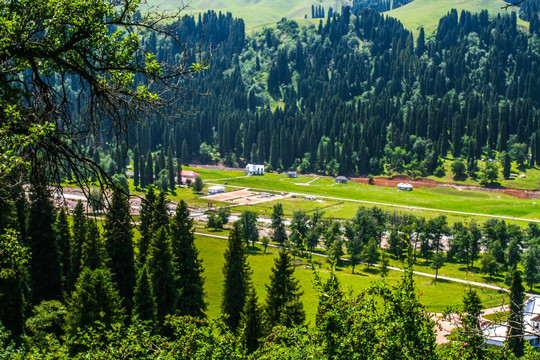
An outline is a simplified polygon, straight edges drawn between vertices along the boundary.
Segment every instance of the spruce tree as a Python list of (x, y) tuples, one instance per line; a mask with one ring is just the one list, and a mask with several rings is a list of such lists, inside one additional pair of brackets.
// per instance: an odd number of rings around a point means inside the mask
[(271, 328), (277, 325), (283, 325), (289, 327), (302, 324), (305, 319), (305, 313), (302, 302), (300, 300), (302, 293), (299, 288), (299, 282), (293, 277), (294, 269), (291, 258), (288, 252), (281, 250), (277, 258), (275, 258), (275, 263), (270, 276), (270, 285), (266, 284), (267, 296), (265, 311), (267, 323)]
[(62, 278), (60, 256), (55, 232), (53, 226), (55, 219), (53, 204), (49, 199), (49, 192), (43, 189), (34, 189), (31, 204), (28, 234), (30, 238), (30, 246), (32, 255), (31, 262), (32, 304), (38, 304), (44, 300), (58, 300), (62, 299)]
[(111, 278), (111, 274), (109, 270), (105, 268), (93, 270), (84, 267), (75, 286), (75, 289), (68, 304), (68, 309), (66, 319), (66, 331), (68, 335), (72, 335), (76, 334), (79, 328), (83, 329), (94, 325), (96, 321), (108, 327), (112, 324), (123, 322), (124, 316), (124, 311), (121, 306), (121, 299), (115, 286)]
[(277, 203), (273, 208), (273, 211), (271, 219), (272, 223), (271, 224), (272, 231), (271, 236), (272, 241), (276, 242), (282, 245), (287, 239), (287, 235), (285, 230), (285, 226), (283, 222), (283, 208), (281, 203)]
[(140, 183), (140, 157), (139, 148), (137, 144), (134, 148), (133, 153), (133, 172), (134, 185), (137, 189)]
[(206, 304), (204, 300), (204, 280), (202, 276), (203, 269), (202, 262), (199, 258), (199, 253), (194, 243), (195, 239), (194, 232), (195, 231), (194, 220), (189, 217), (189, 210), (187, 205), (182, 199), (177, 207), (175, 215), (171, 221), (171, 236), (172, 250), (176, 260), (175, 273), (177, 281), (177, 287), (180, 293), (177, 307), (179, 315), (188, 315), (196, 317), (205, 317)]
[(517, 270), (515, 270), (513, 276), (510, 292), (510, 310), (508, 324), (507, 342), (509, 350), (519, 359), (524, 353), (523, 317), (524, 299), (524, 288), (522, 284), (521, 273)]
[(149, 273), (152, 286), (152, 291), (155, 295), (156, 303), (156, 313), (158, 321), (162, 322), (165, 316), (170, 314), (174, 314), (176, 309), (178, 297), (178, 291), (176, 288), (176, 281), (174, 273), (174, 264), (169, 235), (165, 227), (160, 227), (154, 235), (150, 244), (146, 263)]
[(112, 274), (112, 279), (116, 284), (120, 295), (122, 299), (122, 303), (128, 313), (131, 313), (132, 307), (133, 291), (135, 284), (135, 278), (134, 255), (132, 239), (132, 230), (131, 219), (129, 211), (130, 207), (127, 196), (122, 193), (118, 188), (113, 191), (112, 197), (106, 217), (104, 225), (105, 244), (108, 260), (107, 264)]
[(71, 262), (71, 253), (70, 249), (71, 241), (71, 234), (68, 220), (66, 212), (64, 208), (61, 208), (57, 216), (55, 227), (56, 235), (60, 253), (61, 257), (62, 281), (63, 288), (65, 291), (68, 287), (67, 281), (70, 270)]
[(136, 285), (134, 292), (133, 307), (133, 317), (136, 317), (140, 320), (154, 323), (156, 319), (156, 302), (153, 293), (147, 266), (145, 264), (139, 272)]
[(243, 237), (246, 243), (246, 247), (248, 247), (250, 242), (252, 243), (252, 247), (254, 247), (255, 243), (258, 239), (259, 235), (257, 225), (257, 213), (247, 210), (241, 213), (240, 220), (242, 228)]
[(146, 157), (145, 174), (145, 185), (147, 186), (154, 183), (154, 169), (152, 155), (150, 151), (149, 150)]
[(164, 191), (159, 191), (157, 195), (153, 217), (153, 222), (152, 226), (154, 232), (161, 227), (165, 227), (166, 230), (168, 230), (169, 223), (168, 206), (169, 202), (166, 197)]
[(235, 222), (229, 235), (228, 240), (228, 246), (224, 254), (225, 261), (223, 269), (224, 279), (224, 284), (222, 300), (222, 313), (228, 316), (224, 321), (234, 333), (239, 326), (242, 312), (246, 301), (250, 279), (251, 271), (247, 262), (247, 254), (243, 240), (239, 222)]
[(169, 184), (171, 191), (174, 191), (176, 187), (175, 184), (175, 171), (173, 157), (172, 147), (170, 145), (168, 149), (167, 164), (167, 168), (169, 175)]
[(88, 221), (87, 226), (88, 230), (86, 235), (86, 239), (83, 245), (82, 250), (82, 266), (87, 267), (92, 270), (102, 267), (104, 263), (104, 252), (102, 244), (102, 240), (100, 231), (96, 221)]
[(154, 216), (155, 205), (156, 199), (155, 193), (153, 187), (150, 187), (147, 192), (145, 198), (141, 200), (140, 220), (139, 231), (141, 235), (138, 248), (139, 249), (138, 258), (138, 263), (142, 266), (146, 261), (146, 257), (149, 245), (151, 240), (152, 234), (152, 227)]
[(241, 327), (242, 331), (242, 338), (244, 346), (248, 354), (253, 353), (259, 346), (259, 339), (263, 336), (262, 315), (262, 310), (258, 303), (258, 298), (255, 290), (253, 286), (250, 286), (249, 291), (244, 310), (243, 310)]
[(87, 228), (86, 225), (86, 219), (84, 207), (82, 201), (79, 200), (76, 205), (73, 214), (72, 235), (72, 242), (70, 247), (71, 255), (70, 253), (71, 263), (70, 270), (68, 276), (68, 292), (73, 291), (81, 270), (82, 248), (86, 235)]
[(461, 340), (468, 343), (467, 345), (475, 355), (475, 359), (484, 359), (484, 339), (482, 333), (482, 328), (480, 322), (480, 318), (482, 307), (481, 301), (476, 291), (471, 288), (469, 288), (463, 297), (464, 313), (462, 317), (462, 322), (465, 331), (461, 333)]

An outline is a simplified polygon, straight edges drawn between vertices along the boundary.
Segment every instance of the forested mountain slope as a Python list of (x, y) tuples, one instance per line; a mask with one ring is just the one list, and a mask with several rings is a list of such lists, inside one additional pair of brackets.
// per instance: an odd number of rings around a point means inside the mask
[[(341, 15), (337, 14), (315, 26), (300, 28), (296, 22), (283, 20), (274, 27), (246, 38), (243, 22), (228, 15), (208, 13), (197, 18), (186, 18), (178, 30), (186, 41), (198, 42), (204, 27), (204, 43), (213, 50), (210, 66), (201, 77), (188, 85), (208, 96), (193, 96), (193, 104), (198, 110), (195, 116), (178, 117), (172, 126), (157, 119), (150, 119), (134, 134), (132, 144), (138, 144), (141, 155), (171, 146), (178, 157), (184, 159), (199, 158), (203, 163), (220, 157), (232, 165), (248, 162), (267, 163), (273, 169), (293, 169), (331, 174), (375, 174), (383, 172), (404, 172), (423, 175), (433, 173), (440, 165), (440, 158), (448, 155), (465, 158), (471, 174), (475, 172), (477, 159), (497, 156), (498, 152), (508, 152), (519, 163), (534, 165), (539, 163), (540, 57), (538, 51), (538, 19), (531, 20), (531, 35), (518, 31), (516, 13), (490, 18), (486, 10), (476, 14), (453, 11), (441, 19), (435, 36), (427, 41), (421, 31), (417, 39), (395, 19), (367, 9), (355, 14), (345, 7)], [(148, 39), (155, 42), (158, 58), (174, 57), (177, 50), (154, 39)]]

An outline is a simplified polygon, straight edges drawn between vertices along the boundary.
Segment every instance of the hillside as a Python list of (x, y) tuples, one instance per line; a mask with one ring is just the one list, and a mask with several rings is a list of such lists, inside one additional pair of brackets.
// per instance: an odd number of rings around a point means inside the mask
[[(479, 12), (486, 8), (490, 14), (503, 13), (501, 14), (509, 13), (516, 10), (511, 8), (504, 10), (500, 8), (506, 4), (503, 0), (446, 0), (442, 1), (424, 0), (414, 0), (413, 2), (385, 13), (401, 21), (405, 27), (417, 35), (418, 30), (423, 26), (427, 34), (435, 31), (438, 25), (440, 19), (454, 8), (458, 10), (458, 13), (464, 10), (474, 13)], [(526, 23), (522, 22), (519, 24), (523, 25)]]
[[(326, 10), (330, 7), (337, 9), (349, 2), (344, 0), (319, 0), (314, 2), (306, 0), (221, 0), (217, 1), (203, 0), (192, 0), (187, 8), (189, 14), (193, 14), (213, 10), (217, 12), (231, 12), (234, 17), (242, 18), (246, 25), (248, 31), (265, 26), (272, 26), (283, 17), (290, 19), (303, 19), (306, 17), (311, 18), (311, 4), (323, 6)], [(148, 4), (151, 8), (159, 6), (162, 10), (170, 10), (178, 8), (182, 3), (178, 0), (149, 0)]]

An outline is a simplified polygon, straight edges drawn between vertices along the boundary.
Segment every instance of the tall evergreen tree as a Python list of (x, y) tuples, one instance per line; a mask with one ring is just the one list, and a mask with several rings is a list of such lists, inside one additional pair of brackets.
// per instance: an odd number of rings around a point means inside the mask
[(244, 310), (243, 310), (241, 326), (242, 330), (242, 339), (248, 354), (253, 353), (259, 346), (259, 339), (263, 336), (262, 317), (262, 310), (258, 303), (258, 299), (254, 287), (250, 285), (250, 287)]
[(176, 281), (174, 273), (174, 263), (168, 231), (163, 226), (155, 232), (148, 250), (146, 265), (148, 269), (152, 286), (152, 291), (155, 295), (156, 303), (156, 313), (158, 321), (162, 322), (165, 316), (170, 314), (174, 314), (176, 309), (178, 297), (178, 291), (176, 288)]
[(152, 323), (156, 320), (156, 303), (153, 294), (147, 266), (145, 264), (139, 272), (136, 285), (134, 292), (133, 309), (133, 316), (137, 316), (139, 320), (148, 321)]
[(84, 267), (75, 286), (75, 289), (68, 303), (68, 308), (66, 320), (66, 330), (67, 334), (72, 335), (76, 334), (79, 328), (83, 329), (89, 326), (93, 326), (97, 320), (104, 325), (108, 327), (114, 323), (119, 323), (123, 322), (124, 316), (124, 311), (121, 306), (121, 299), (111, 277), (110, 271), (105, 268), (93, 270)]
[(293, 277), (294, 269), (291, 258), (288, 252), (282, 250), (277, 258), (275, 258), (275, 263), (270, 276), (270, 284), (266, 285), (267, 293), (267, 297), (265, 311), (267, 323), (271, 328), (279, 324), (289, 327), (302, 324), (305, 319), (305, 312), (300, 298), (302, 294), (299, 288), (299, 282)]
[(150, 187), (147, 192), (145, 198), (141, 202), (140, 218), (139, 231), (141, 235), (138, 246), (139, 253), (138, 254), (138, 263), (142, 266), (146, 261), (146, 257), (149, 245), (151, 240), (152, 234), (152, 223), (153, 225), (155, 207), (156, 199), (154, 188)]
[(87, 228), (86, 225), (86, 220), (85, 211), (83, 203), (79, 199), (73, 213), (72, 235), (72, 242), (70, 247), (71, 255), (71, 264), (68, 276), (68, 292), (73, 291), (76, 282), (82, 269), (81, 265), (82, 253), (82, 247), (85, 240)]
[(524, 344), (523, 321), (524, 295), (524, 289), (522, 283), (521, 275), (519, 271), (515, 269), (510, 290), (510, 310), (508, 324), (507, 342), (509, 350), (519, 359), (524, 353)]
[(154, 183), (154, 166), (151, 152), (149, 150), (146, 157), (145, 174), (145, 185), (147, 186)]
[(169, 220), (168, 209), (169, 201), (166, 197), (164, 191), (158, 191), (156, 198), (155, 207), (153, 217), (153, 222), (152, 224), (153, 232), (157, 231), (159, 228), (164, 227), (168, 232)]
[(175, 176), (175, 169), (174, 164), (172, 147), (170, 145), (168, 149), (167, 164), (167, 168), (169, 175), (169, 185), (171, 190), (174, 191), (176, 187), (175, 182), (176, 177)]
[(271, 224), (272, 232), (271, 237), (272, 241), (276, 242), (282, 245), (287, 239), (287, 235), (285, 230), (285, 226), (283, 222), (283, 208), (281, 203), (277, 203), (273, 208), (273, 211), (271, 219), (272, 223)]
[(139, 148), (137, 144), (134, 148), (133, 153), (133, 169), (134, 175), (133, 173), (134, 185), (136, 187), (138, 187), (140, 183), (140, 157)]
[(87, 267), (93, 270), (100, 268), (104, 265), (104, 251), (102, 243), (102, 239), (100, 231), (98, 225), (96, 221), (88, 221), (87, 225), (88, 229), (85, 241), (82, 248), (82, 260), (81, 262), (83, 267)]
[(132, 307), (133, 291), (135, 284), (135, 273), (131, 218), (129, 213), (130, 207), (127, 196), (122, 193), (118, 188), (113, 191), (112, 197), (106, 217), (104, 225), (104, 229), (105, 245), (108, 258), (108, 266), (111, 271), (113, 280), (116, 284), (120, 295), (122, 299), (122, 303), (128, 313), (131, 313)]
[(49, 198), (49, 192), (43, 189), (34, 189), (31, 201), (29, 225), (28, 234), (30, 238), (30, 246), (32, 254), (31, 265), (32, 303), (37, 304), (44, 300), (58, 300), (62, 299), (62, 279), (60, 255), (55, 232), (53, 228), (55, 217), (53, 205)]
[(482, 307), (481, 301), (476, 291), (471, 288), (469, 288), (466, 292), (463, 298), (464, 314), (462, 318), (462, 322), (466, 330), (462, 334), (462, 340), (467, 342), (467, 347), (469, 347), (474, 355), (474, 358), (479, 360), (484, 358), (484, 340), (482, 332), (482, 328), (480, 322), (480, 318)]
[(194, 232), (195, 231), (194, 220), (189, 217), (189, 210), (187, 205), (182, 199), (177, 207), (175, 215), (171, 222), (171, 236), (172, 250), (176, 260), (175, 273), (177, 281), (177, 286), (180, 292), (177, 309), (180, 315), (188, 315), (198, 317), (205, 317), (206, 304), (204, 300), (204, 280), (202, 276), (203, 269), (202, 262), (199, 258), (199, 253), (194, 243), (195, 239)]
[(71, 261), (71, 253), (70, 249), (71, 241), (71, 234), (68, 220), (66, 212), (64, 208), (61, 208), (57, 216), (55, 227), (56, 235), (60, 253), (61, 257), (62, 281), (62, 285), (64, 290), (68, 290), (68, 276), (70, 271)]
[(228, 240), (228, 246), (224, 254), (225, 261), (223, 269), (224, 279), (224, 284), (222, 302), (222, 310), (223, 314), (227, 315), (225, 322), (233, 332), (239, 327), (241, 319), (241, 314), (245, 305), (251, 275), (251, 271), (247, 262), (247, 255), (243, 240), (239, 222), (235, 222), (229, 235)]
[(255, 242), (258, 240), (259, 236), (257, 225), (257, 213), (247, 210), (241, 213), (240, 220), (242, 228), (243, 237), (246, 243), (246, 247), (248, 247), (250, 241), (253, 247), (255, 246)]

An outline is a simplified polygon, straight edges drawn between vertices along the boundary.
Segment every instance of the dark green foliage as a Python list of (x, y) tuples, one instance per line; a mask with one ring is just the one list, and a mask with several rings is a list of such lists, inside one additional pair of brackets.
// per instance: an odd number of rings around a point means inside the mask
[(247, 262), (247, 255), (245, 246), (242, 238), (242, 234), (239, 222), (235, 222), (228, 237), (228, 245), (224, 255), (225, 261), (223, 269), (224, 278), (224, 282), (222, 302), (222, 313), (228, 316), (224, 321), (233, 332), (239, 327), (241, 319), (241, 314), (245, 305), (251, 276), (251, 271)]
[(192, 185), (193, 190), (196, 194), (197, 193), (201, 192), (204, 186), (201, 176), (197, 176), (195, 177), (195, 181)]
[(465, 175), (466, 171), (466, 166), (462, 159), (458, 158), (453, 161), (451, 165), (451, 169), (454, 175), (455, 180), (456, 179), (460, 179)]
[(524, 275), (524, 279), (527, 283), (531, 291), (532, 291), (534, 285), (540, 280), (540, 275), (539, 252), (537, 246), (531, 246), (525, 253), (523, 257)]
[(85, 210), (82, 201), (78, 201), (73, 213), (72, 238), (72, 242), (70, 247), (71, 255), (71, 263), (70, 270), (68, 274), (68, 292), (73, 291), (75, 283), (77, 280), (81, 270), (82, 252), (82, 247), (86, 237), (86, 221)]
[(61, 208), (57, 216), (55, 226), (56, 235), (59, 249), (60, 253), (60, 258), (62, 273), (62, 282), (63, 288), (65, 291), (68, 287), (67, 281), (70, 270), (71, 262), (71, 255), (70, 246), (72, 241), (71, 238), (71, 234), (68, 220), (66, 212), (64, 208)]
[(108, 328), (114, 323), (124, 322), (124, 311), (121, 306), (122, 300), (112, 280), (111, 272), (106, 268), (93, 270), (84, 267), (75, 286), (76, 287), (67, 305), (66, 328), (66, 334), (73, 336), (78, 332), (78, 329), (83, 329), (90, 326), (94, 326), (97, 320)]
[(129, 314), (132, 308), (133, 293), (136, 277), (135, 273), (134, 256), (132, 237), (132, 227), (130, 213), (129, 214), (130, 207), (127, 196), (118, 190), (114, 190), (112, 196), (104, 224), (104, 231), (105, 245), (107, 256), (107, 264), (112, 273), (112, 278), (118, 289), (123, 306)]
[(259, 346), (259, 340), (263, 334), (263, 326), (262, 309), (259, 305), (255, 289), (251, 285), (242, 316), (241, 328), (242, 330), (242, 340), (247, 353), (250, 354), (254, 352)]
[(58, 247), (56, 236), (53, 226), (55, 219), (53, 204), (48, 198), (49, 194), (41, 189), (34, 189), (33, 198), (31, 202), (28, 234), (30, 238), (30, 249), (33, 255), (31, 259), (32, 304), (38, 304), (44, 300), (57, 300), (62, 299), (62, 278), (60, 253)]
[(267, 292), (267, 296), (265, 308), (266, 322), (270, 329), (277, 325), (282, 325), (288, 327), (304, 324), (305, 318), (305, 313), (300, 298), (302, 294), (300, 290), (298, 281), (293, 277), (294, 269), (290, 255), (287, 251), (280, 251), (270, 275), (270, 283), (266, 285)]
[(169, 186), (172, 191), (174, 191), (176, 187), (175, 180), (175, 170), (173, 156), (172, 148), (170, 145), (168, 149), (167, 164), (167, 169), (169, 177), (168, 182), (169, 180)]
[(492, 277), (497, 274), (500, 268), (500, 263), (497, 262), (497, 260), (493, 254), (493, 251), (489, 250), (483, 254), (481, 261), (482, 266), (481, 271), (488, 274), (490, 278), (494, 278)]
[(49, 301), (44, 301), (33, 308), (32, 316), (26, 320), (25, 325), (26, 330), (30, 337), (30, 341), (34, 346), (45, 347), (49, 340), (46, 338), (52, 334), (59, 338), (64, 332), (65, 319), (67, 314), (66, 308), (59, 300), (51, 300)]
[(189, 217), (189, 210), (185, 202), (181, 200), (177, 208), (175, 215), (172, 219), (170, 229), (171, 237), (172, 251), (176, 260), (175, 267), (175, 274), (177, 281), (179, 291), (179, 295), (177, 308), (180, 315), (187, 315), (200, 318), (205, 316), (204, 312), (206, 308), (206, 304), (204, 300), (204, 281), (202, 274), (204, 270), (202, 262), (199, 258), (199, 253), (194, 243), (195, 239), (194, 233), (195, 229), (194, 220)]
[(471, 351), (475, 355), (475, 359), (484, 359), (484, 340), (482, 332), (482, 328), (480, 322), (480, 318), (482, 307), (481, 301), (476, 291), (471, 288), (469, 288), (463, 296), (463, 305), (464, 305), (462, 318), (463, 329), (460, 333), (460, 340), (466, 342)]
[(150, 281), (152, 285), (152, 291), (155, 296), (157, 313), (157, 321), (162, 322), (166, 315), (174, 314), (177, 308), (178, 292), (176, 285), (175, 268), (169, 235), (166, 227), (160, 227), (154, 234), (148, 250), (148, 254), (146, 262), (150, 277)]
[(258, 219), (257, 213), (247, 210), (241, 213), (240, 220), (242, 228), (243, 237), (246, 243), (246, 246), (249, 246), (249, 242), (251, 242), (253, 247), (255, 246), (255, 242), (258, 241), (259, 236), (257, 224), (257, 217)]
[(487, 160), (484, 167), (480, 171), (480, 184), (487, 186), (487, 185), (491, 185), (499, 179), (499, 166), (497, 163)]
[(229, 221), (230, 212), (230, 208), (227, 206), (223, 206), (218, 209), (217, 214), (218, 222), (223, 225), (222, 226), (227, 224)]
[(510, 289), (510, 304), (508, 324), (509, 328), (507, 336), (507, 345), (509, 350), (518, 358), (523, 356), (524, 352), (523, 313), (525, 296), (520, 272), (516, 270), (513, 275), (512, 283)]
[(149, 277), (147, 265), (144, 265), (139, 272), (136, 285), (134, 292), (133, 307), (132, 315), (138, 319), (144, 321), (149, 321), (153, 324), (156, 319), (156, 302), (154, 296), (153, 297), (152, 284)]
[(105, 261), (105, 252), (103, 246), (101, 234), (98, 226), (97, 222), (93, 220), (89, 220), (87, 223), (88, 230), (86, 235), (86, 239), (82, 247), (82, 257), (81, 262), (83, 267), (87, 267), (94, 270), (103, 266)]
[(134, 149), (133, 150), (133, 173), (134, 185), (136, 188), (139, 187), (141, 175), (140, 166), (140, 159), (141, 155), (140, 154), (138, 145), (135, 145)]
[(290, 227), (291, 232), (290, 239), (294, 244), (301, 249), (303, 249), (307, 246), (305, 245), (306, 239), (309, 228), (308, 227), (308, 218), (304, 211), (298, 210), (293, 211), (293, 216)]
[(164, 191), (159, 191), (156, 198), (155, 206), (153, 210), (152, 227), (152, 233), (154, 233), (163, 226), (168, 231), (169, 221), (168, 208), (170, 201), (166, 197)]
[(145, 262), (149, 244), (151, 240), (152, 234), (152, 230), (156, 200), (154, 189), (150, 187), (147, 192), (145, 198), (141, 202), (140, 218), (139, 231), (141, 235), (138, 248), (139, 249), (138, 258), (138, 264), (144, 264)]
[(285, 226), (283, 222), (283, 208), (281, 203), (274, 204), (271, 220), (272, 220), (271, 227), (272, 231), (271, 236), (272, 241), (276, 242), (282, 245), (287, 239), (287, 235), (285, 230)]
[(431, 268), (435, 269), (436, 273), (435, 272), (435, 277), (434, 281), (436, 281), (438, 276), (438, 271), (444, 264), (445, 257), (441, 251), (440, 253), (436, 253), (433, 257), (432, 263), (431, 264)]

